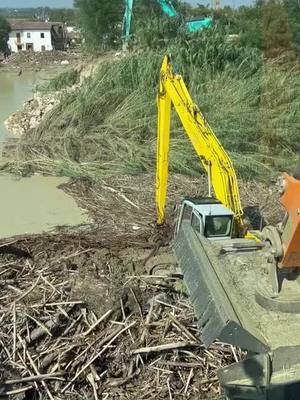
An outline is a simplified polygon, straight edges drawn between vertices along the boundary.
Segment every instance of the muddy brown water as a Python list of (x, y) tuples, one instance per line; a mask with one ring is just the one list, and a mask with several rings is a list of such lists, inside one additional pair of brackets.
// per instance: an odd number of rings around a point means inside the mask
[(38, 71), (23, 69), (25, 70), (17, 69), (13, 69), (10, 71), (0, 71), (0, 142), (9, 134), (4, 125), (4, 121), (13, 113), (21, 109), (25, 100), (31, 96), (36, 85), (44, 82), (52, 78), (60, 72), (60, 68), (58, 66)]
[[(6, 175), (0, 175), (0, 188), (1, 192), (0, 201), (0, 238), (4, 238), (16, 235), (29, 234), (37, 234), (52, 230), (58, 226), (74, 226), (88, 222), (87, 217), (77, 205), (72, 197), (56, 186), (69, 181), (64, 178), (36, 176), (18, 179), (12, 176)], [(4, 121), (13, 113), (21, 109), (25, 100), (31, 96), (36, 85), (46, 81), (60, 72), (58, 67), (53, 68), (49, 68), (41, 71), (25, 70), (19, 75), (20, 70), (16, 69), (0, 71), (0, 151), (1, 149), (1, 142), (10, 136), (4, 125)]]
[(67, 178), (35, 176), (17, 179), (16, 177), (7, 175), (0, 175), (0, 186), (1, 190), (0, 203), (0, 239), (16, 235), (25, 234), (33, 234), (41, 233), (53, 230), (56, 226), (73, 226), (88, 223), (88, 217), (76, 204), (74, 199), (62, 190), (58, 188), (58, 185), (68, 182)]
[(8, 135), (8, 133), (4, 125), (4, 121), (13, 113), (20, 109), (24, 101), (31, 95), (34, 84), (36, 79), (35, 75), (37, 75), (32, 71), (25, 71), (19, 77), (17, 69), (10, 72), (6, 71), (0, 72), (0, 141), (4, 137)]

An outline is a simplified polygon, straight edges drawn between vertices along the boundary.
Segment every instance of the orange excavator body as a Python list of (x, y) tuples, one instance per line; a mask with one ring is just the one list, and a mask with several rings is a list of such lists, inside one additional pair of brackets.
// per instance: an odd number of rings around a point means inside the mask
[(284, 182), (284, 192), (281, 198), (281, 202), (286, 210), (288, 217), (283, 230), (282, 235), (283, 256), (278, 266), (280, 268), (300, 268), (300, 181), (294, 177), (287, 174), (283, 174)]

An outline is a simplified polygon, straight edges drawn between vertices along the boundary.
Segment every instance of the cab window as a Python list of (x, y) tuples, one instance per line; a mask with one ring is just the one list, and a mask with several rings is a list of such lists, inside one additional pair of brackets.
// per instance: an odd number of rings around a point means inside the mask
[(183, 220), (185, 221), (189, 221), (191, 220), (192, 208), (192, 207), (186, 204), (185, 203), (182, 215), (182, 222)]
[(198, 215), (197, 217), (194, 213), (192, 214), (191, 225), (195, 231), (200, 233), (200, 221)]
[(232, 224), (232, 216), (227, 216), (221, 215), (223, 216), (207, 216), (206, 218), (205, 229), (205, 236), (208, 237), (225, 237), (230, 236), (231, 232)]

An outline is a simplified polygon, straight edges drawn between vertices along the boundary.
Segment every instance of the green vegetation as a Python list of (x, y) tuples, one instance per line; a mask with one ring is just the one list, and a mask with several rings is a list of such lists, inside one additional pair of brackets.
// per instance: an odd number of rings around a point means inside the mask
[(114, 44), (120, 42), (120, 24), (122, 20), (122, 16), (124, 9), (123, 0), (74, 0), (74, 5), (79, 9), (79, 19), (82, 31), (85, 41), (85, 47), (90, 50), (97, 51), (95, 50), (106, 49)]
[(50, 21), (63, 22), (69, 25), (77, 25), (77, 10), (69, 8), (60, 8), (40, 7), (36, 8), (0, 8), (0, 15), (7, 18), (20, 19), (31, 19), (29, 20), (35, 19), (42, 20), (49, 19)]
[(6, 19), (4, 17), (0, 16), (0, 52), (4, 52), (7, 51), (7, 43), (9, 35), (10, 30), (10, 26)]
[[(46, 117), (39, 128), (24, 137), (21, 142), (20, 153), (28, 166), (50, 172), (71, 175), (98, 176), (128, 173), (153, 172), (155, 167), (156, 125), (156, 94), (161, 61), (166, 51), (170, 51), (174, 57), (174, 61), (182, 73), (194, 98), (232, 158), (241, 177), (267, 179), (293, 164), (295, 153), (300, 150), (299, 140), (300, 96), (299, 67), (297, 63), (288, 62), (282, 57), (263, 62), (258, 50), (245, 48), (230, 42), (216, 30), (194, 36), (187, 41), (185, 36), (180, 37), (166, 50), (150, 50), (131, 54), (120, 60), (101, 64), (97, 74), (86, 81), (77, 92), (66, 95), (60, 105)], [(174, 114), (172, 129), (171, 164), (172, 171), (188, 174), (199, 174), (199, 163), (190, 144), (184, 135), (178, 119)]]
[[(289, 170), (300, 152), (299, 130), (300, 116), (300, 96), (299, 63), (297, 57), (297, 47), (293, 40), (293, 22), (290, 30), (285, 18), (288, 14), (286, 4), (273, 1), (250, 8), (244, 7), (236, 11), (227, 8), (217, 14), (214, 28), (194, 35), (187, 34), (179, 21), (167, 19), (160, 15), (135, 21), (135, 40), (132, 52), (120, 59), (103, 62), (95, 75), (86, 80), (76, 92), (65, 94), (61, 103), (43, 121), (39, 128), (30, 132), (21, 139), (19, 152), (21, 163), (26, 169), (73, 176), (90, 176), (94, 178), (121, 173), (153, 172), (155, 168), (156, 128), (156, 97), (160, 67), (164, 54), (171, 53), (175, 64), (184, 78), (192, 95), (231, 157), (241, 177), (268, 180), (277, 175), (280, 170)], [(174, 114), (172, 128), (171, 155), (171, 167), (173, 171), (188, 174), (199, 174), (199, 163), (190, 144), (184, 135), (178, 119)], [(55, 90), (72, 85), (78, 81), (79, 76), (70, 72), (55, 79), (46, 90)], [(91, 16), (91, 10), (87, 7), (85, 11), (87, 25), (93, 26), (97, 19)], [(77, 0), (81, 15), (87, 2), (92, 6), (94, 0)], [(209, 11), (202, 6), (192, 10), (204, 17)], [(186, 5), (182, 12), (191, 17), (190, 8)], [(94, 39), (101, 36), (104, 31), (99, 30)], [(141, 16), (148, 6), (140, 7)], [(234, 33), (240, 34), (232, 38), (228, 35)]]
[(38, 87), (38, 90), (44, 92), (42, 91), (49, 92), (54, 91), (58, 91), (68, 87), (70, 87), (78, 83), (80, 78), (80, 73), (78, 69), (71, 69), (69, 70), (64, 72), (60, 74), (56, 77), (52, 79), (44, 85)]
[[(193, 7), (187, 3), (175, 0), (171, 0), (178, 13), (178, 17), (173, 19), (166, 17), (162, 12), (157, 0), (134, 0), (134, 9), (132, 25), (132, 38), (133, 44), (153, 46), (151, 42), (153, 41), (155, 46), (163, 47), (167, 41), (178, 36), (178, 32), (184, 31), (185, 21), (209, 16), (213, 17), (214, 23), (219, 28), (228, 34), (238, 34), (240, 43), (245, 46), (262, 50), (268, 56), (276, 57), (283, 52), (300, 48), (300, 8), (298, 0), (271, 0), (265, 1), (257, 0), (255, 6), (249, 7), (243, 6), (236, 10), (226, 7), (220, 10), (215, 11), (202, 5)], [(85, 38), (85, 42), (89, 49), (94, 51), (113, 46), (121, 45), (121, 28), (124, 9), (124, 0), (113, 0), (109, 2), (102, 0), (75, 0), (75, 4), (78, 8), (78, 12), (83, 34)]]

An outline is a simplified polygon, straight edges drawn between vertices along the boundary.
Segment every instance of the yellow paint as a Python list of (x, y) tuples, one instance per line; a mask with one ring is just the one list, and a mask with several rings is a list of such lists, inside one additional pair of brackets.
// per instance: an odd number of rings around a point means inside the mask
[(171, 110), (171, 106), (173, 105), (179, 117), (187, 135), (191, 142), (206, 172), (210, 172), (212, 184), (216, 198), (225, 206), (234, 212), (237, 229), (240, 233), (243, 229), (243, 224), (242, 220), (243, 212), (241, 205), (236, 175), (231, 160), (197, 106), (193, 101), (188, 91), (181, 75), (177, 74), (174, 70), (169, 56), (165, 56), (161, 67), (159, 91), (157, 99), (158, 107), (157, 152), (156, 191), (157, 221), (159, 225), (164, 223), (168, 175)]

